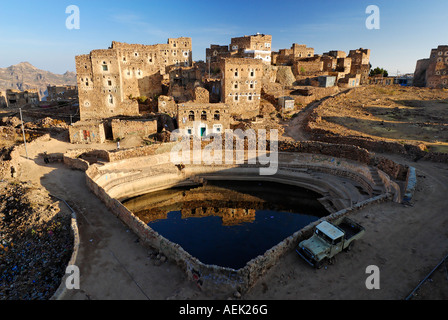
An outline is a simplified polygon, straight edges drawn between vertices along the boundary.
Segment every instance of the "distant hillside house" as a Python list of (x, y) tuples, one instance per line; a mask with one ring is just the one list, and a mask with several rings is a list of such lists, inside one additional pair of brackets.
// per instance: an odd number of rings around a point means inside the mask
[(57, 86), (48, 86), (47, 89), (47, 101), (59, 101), (74, 100), (78, 98), (78, 91), (77, 86), (65, 85), (61, 85)]
[(4, 92), (0, 91), (0, 107), (7, 107), (7, 104), (5, 94)]
[(8, 107), (14, 107), (19, 108), (28, 105), (33, 104), (31, 105), (36, 105), (39, 103), (40, 99), (39, 91), (37, 90), (28, 90), (24, 91), (8, 89), (7, 91), (6, 89), (6, 102)]

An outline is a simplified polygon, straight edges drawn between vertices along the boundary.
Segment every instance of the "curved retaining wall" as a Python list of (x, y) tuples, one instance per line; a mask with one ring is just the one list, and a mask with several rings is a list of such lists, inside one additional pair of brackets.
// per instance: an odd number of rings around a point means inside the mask
[[(263, 254), (248, 262), (246, 266), (238, 270), (212, 265), (206, 265), (188, 253), (179, 245), (168, 240), (156, 232), (144, 223), (124, 206), (119, 200), (176, 185), (194, 183), (194, 178), (203, 175), (220, 173), (224, 175), (254, 176), (256, 167), (246, 166), (230, 166), (226, 168), (209, 166), (187, 166), (182, 170), (177, 169), (170, 161), (169, 153), (160, 153), (152, 156), (133, 158), (130, 166), (127, 159), (103, 165), (92, 165), (86, 171), (86, 184), (105, 204), (113, 213), (138, 235), (142, 243), (157, 249), (167, 257), (177, 263), (186, 273), (191, 280), (196, 282), (204, 290), (224, 290), (245, 292), (285, 254), (295, 247), (303, 239), (311, 235), (315, 226), (322, 221), (332, 221), (361, 209), (368, 204), (390, 200), (397, 196), (392, 193), (396, 190), (393, 182), (385, 172), (378, 171), (382, 181), (390, 183), (383, 194), (367, 199), (348, 208), (340, 210), (305, 227), (284, 240)], [(308, 168), (313, 165), (315, 170), (321, 170), (336, 175), (344, 173), (349, 176), (367, 184), (372, 183), (372, 178), (368, 173), (369, 167), (360, 163), (354, 163), (340, 159), (317, 155), (312, 155), (316, 161), (308, 164)], [(292, 161), (282, 163), (280, 155), (279, 162), (280, 170), (286, 171), (295, 166), (300, 167), (301, 163)], [(285, 157), (295, 159), (294, 153), (283, 153)]]
[[(79, 249), (80, 241), (79, 232), (77, 222), (77, 217), (75, 211), (68, 205), (66, 201), (57, 197), (53, 195), (51, 196), (63, 202), (70, 209), (71, 213), (71, 229), (73, 236), (73, 252), (69, 262), (67, 266), (74, 266), (75, 264)], [(50, 299), (51, 300), (61, 300), (67, 291), (66, 282), (70, 274), (65, 273), (61, 281), (61, 283), (56, 291)]]
[(237, 290), (244, 292), (253, 286), (261, 276), (262, 276), (285, 254), (297, 246), (299, 242), (311, 235), (315, 226), (323, 221), (332, 221), (361, 209), (367, 205), (373, 203), (377, 203), (391, 199), (391, 195), (388, 193), (369, 199), (363, 202), (359, 203), (348, 209), (344, 209), (321, 219), (298, 231), (261, 255), (248, 262), (244, 268), (238, 270), (212, 265), (208, 265), (204, 264), (184, 250), (181, 246), (168, 240), (159, 234), (144, 223), (116, 199), (111, 197), (91, 179), (87, 176), (87, 184), (92, 191), (104, 202), (109, 209), (135, 233), (136, 233), (144, 244), (157, 249), (161, 252), (168, 258), (176, 262), (186, 273), (191, 280), (196, 282), (204, 290), (229, 290), (229, 292)]

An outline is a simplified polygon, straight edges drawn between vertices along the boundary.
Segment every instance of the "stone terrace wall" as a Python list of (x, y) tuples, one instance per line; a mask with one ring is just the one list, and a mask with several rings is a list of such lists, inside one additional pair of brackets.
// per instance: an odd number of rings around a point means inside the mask
[(146, 156), (160, 154), (171, 150), (176, 143), (175, 142), (171, 143), (158, 144), (147, 146), (136, 148), (122, 150), (112, 151), (108, 151), (109, 161), (112, 162), (121, 160)]
[(335, 144), (312, 141), (310, 142), (280, 142), (279, 146), (279, 150), (285, 152), (295, 152), (327, 155), (345, 159), (348, 159), (356, 161), (376, 167), (387, 174), (394, 179), (405, 181), (407, 176), (408, 166), (402, 165), (384, 157), (374, 155), (366, 149), (353, 145)]
[(166, 143), (164, 144), (158, 144), (136, 148), (110, 151), (108, 150), (80, 149), (71, 150), (63, 155), (63, 162), (70, 167), (77, 170), (86, 171), (89, 167), (89, 159), (93, 162), (101, 161), (102, 162), (114, 162), (126, 159), (136, 158), (164, 153), (170, 150), (175, 143)]
[[(448, 163), (448, 154), (444, 153), (435, 153), (426, 151), (420, 146), (408, 144), (403, 144), (398, 142), (388, 141), (357, 136), (343, 136), (319, 127), (320, 117), (312, 111), (305, 120), (305, 129), (310, 135), (311, 140), (335, 144), (356, 146), (375, 152), (398, 154), (406, 156), (416, 160), (424, 160), (443, 163)], [(344, 95), (350, 95), (351, 91), (346, 92), (340, 94)]]

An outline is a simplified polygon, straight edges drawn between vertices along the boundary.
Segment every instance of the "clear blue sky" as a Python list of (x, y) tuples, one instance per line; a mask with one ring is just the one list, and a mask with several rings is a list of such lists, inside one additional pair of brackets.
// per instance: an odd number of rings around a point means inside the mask
[[(448, 44), (448, 0), (407, 1), (391, 0), (339, 0), (303, 1), (299, 0), (257, 1), (250, 0), (240, 1), (152, 0), (141, 1), (133, 0), (124, 1), (82, 0), (33, 0), (11, 1), (1, 0), (0, 5), (0, 67), (6, 67), (26, 60), (39, 68), (57, 73), (75, 70), (74, 59), (76, 55), (89, 53), (92, 49), (101, 49), (109, 47), (112, 41), (147, 44), (166, 43), (168, 37), (188, 36), (192, 38), (194, 60), (204, 59), (206, 48), (211, 44), (228, 45), (232, 37), (254, 34), (258, 32), (273, 35), (273, 50), (291, 47), (291, 43), (300, 43), (313, 47), (318, 54), (331, 50), (342, 50), (347, 52), (351, 49), (368, 48), (372, 50), (371, 62), (373, 66), (384, 67), (391, 74), (413, 72), (418, 59), (429, 57), (430, 50), (442, 44)], [(380, 9), (380, 30), (369, 30), (364, 26), (368, 15), (365, 11), (368, 5), (377, 5)], [(80, 10), (80, 30), (69, 30), (64, 26), (68, 15), (65, 11), (68, 5), (77, 5)]]

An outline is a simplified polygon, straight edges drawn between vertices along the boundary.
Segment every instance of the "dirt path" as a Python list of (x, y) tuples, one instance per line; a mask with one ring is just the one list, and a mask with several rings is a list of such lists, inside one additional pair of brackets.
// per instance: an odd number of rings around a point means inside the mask
[(308, 136), (304, 129), (306, 122), (306, 120), (312, 112), (324, 102), (328, 99), (350, 91), (350, 89), (348, 89), (332, 95), (324, 98), (318, 101), (313, 102), (298, 112), (298, 113), (289, 123), (285, 128), (284, 136), (293, 139), (297, 141), (303, 141), (308, 140)]

